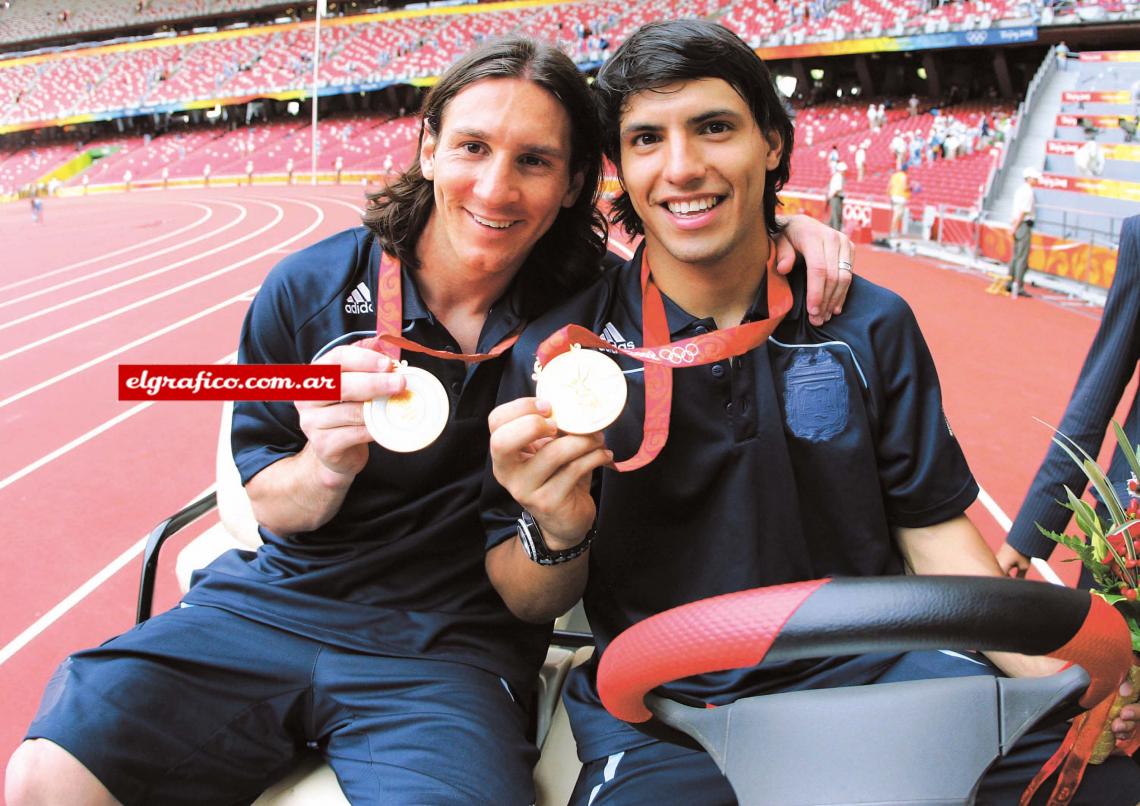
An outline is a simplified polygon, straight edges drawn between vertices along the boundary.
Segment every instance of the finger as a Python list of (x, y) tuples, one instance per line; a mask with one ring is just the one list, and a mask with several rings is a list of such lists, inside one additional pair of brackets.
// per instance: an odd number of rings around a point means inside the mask
[(389, 371), (395, 364), (390, 357), (382, 353), (355, 345), (341, 345), (326, 353), (314, 360), (313, 364), (339, 364), (343, 371)]
[[(847, 236), (841, 234), (837, 265), (838, 273), (837, 282), (832, 294), (827, 310), (836, 315), (841, 313), (854, 278), (854, 261), (855, 257), (854, 246)], [(847, 266), (849, 270), (838, 269), (840, 265)]]
[(343, 372), (341, 378), (341, 400), (346, 401), (364, 402), (377, 397), (384, 397), (396, 394), (404, 390), (407, 384), (406, 377), (401, 374), (390, 372)]
[(599, 468), (613, 465), (613, 453), (603, 446), (593, 449), (561, 467), (540, 486), (536, 493), (546, 500), (560, 501), (568, 499), (579, 484)]
[(490, 450), (497, 477), (502, 470), (510, 474), (516, 466), (524, 462), (530, 462), (527, 458), (536, 443), (545, 438), (554, 438), (557, 434), (557, 427), (550, 419), (534, 412), (504, 420), (490, 432)]
[(350, 401), (326, 405), (315, 405), (301, 411), (301, 429), (312, 439), (320, 432), (328, 432), (347, 427), (364, 426), (363, 409), (362, 403)]
[(549, 402), (532, 397), (523, 397), (501, 404), (494, 408), (488, 417), (489, 432), (493, 433), (503, 425), (508, 422), (527, 415), (537, 414), (544, 418), (549, 417), (552, 410)]
[(601, 434), (589, 435), (563, 435), (549, 442), (521, 467), (518, 477), (528, 490), (536, 491), (549, 483), (555, 476), (587, 454), (604, 448), (604, 440)]
[(795, 249), (785, 235), (781, 234), (776, 240), (776, 269), (779, 274), (786, 275), (792, 270), (795, 262)]

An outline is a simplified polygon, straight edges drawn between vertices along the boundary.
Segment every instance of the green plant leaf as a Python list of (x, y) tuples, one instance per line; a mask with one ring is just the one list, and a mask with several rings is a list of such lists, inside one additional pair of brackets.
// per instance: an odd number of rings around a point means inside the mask
[(1137, 456), (1137, 449), (1132, 446), (1128, 438), (1120, 424), (1116, 420), (1112, 420), (1112, 425), (1118, 444), (1130, 467), (1134, 476), (1140, 479), (1140, 460)]

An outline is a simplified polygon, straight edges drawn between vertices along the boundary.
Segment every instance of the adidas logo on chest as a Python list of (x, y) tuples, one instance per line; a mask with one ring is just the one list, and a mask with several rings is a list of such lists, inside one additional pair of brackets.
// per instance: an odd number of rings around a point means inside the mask
[(344, 309), (346, 313), (353, 314), (374, 314), (375, 310), (367, 283), (362, 281), (358, 284), (346, 298)]

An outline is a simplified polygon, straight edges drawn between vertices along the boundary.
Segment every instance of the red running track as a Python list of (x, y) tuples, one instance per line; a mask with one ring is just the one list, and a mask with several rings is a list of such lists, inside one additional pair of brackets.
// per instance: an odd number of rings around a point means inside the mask
[[(218, 406), (204, 403), (119, 403), (115, 375), (119, 363), (207, 363), (225, 360), (234, 352), (241, 319), (264, 274), (285, 254), (358, 222), (359, 188), (295, 187), (137, 192), (115, 196), (47, 200), (44, 223), (35, 226), (23, 203), (0, 208), (0, 437), (0, 508), (6, 561), (0, 569), (0, 708), (7, 716), (0, 728), (0, 760), (6, 759), (23, 735), (51, 670), (70, 652), (99, 642), (131, 625), (142, 539), (153, 525), (194, 498), (212, 483)], [(1097, 323), (1097, 313), (1063, 308), (1040, 298), (1014, 301), (982, 294), (986, 279), (922, 261), (860, 247), (856, 271), (901, 293), (914, 308), (940, 368), (948, 414), (981, 485), (1006, 514), (1013, 516), (1048, 442), (1048, 432), (1032, 418), (1057, 422)], [(1004, 534), (993, 513), (977, 503), (970, 512), (993, 546)], [(168, 550), (157, 604), (162, 608), (176, 601)], [(1076, 575), (1054, 564), (1068, 580)]]

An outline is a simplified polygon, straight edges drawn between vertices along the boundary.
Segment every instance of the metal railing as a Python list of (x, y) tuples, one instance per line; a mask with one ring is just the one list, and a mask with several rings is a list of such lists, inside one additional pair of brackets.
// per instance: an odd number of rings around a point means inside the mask
[(1021, 141), (1019, 136), (1022, 125), (1027, 121), (1028, 110), (1032, 109), (1032, 105), (1039, 87), (1056, 71), (1056, 45), (1050, 47), (1042, 64), (1035, 73), (1028, 86), (1025, 97), (1016, 110), (1014, 121), (1009, 132), (997, 166), (991, 171), (984, 188), (982, 207), (988, 209), (993, 205), (996, 189), (1000, 187), (1011, 165), (1015, 164)]

